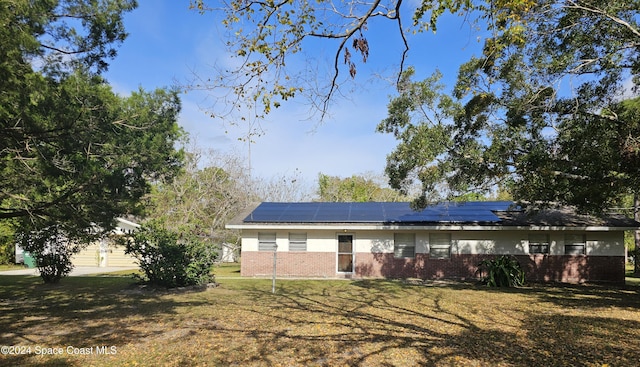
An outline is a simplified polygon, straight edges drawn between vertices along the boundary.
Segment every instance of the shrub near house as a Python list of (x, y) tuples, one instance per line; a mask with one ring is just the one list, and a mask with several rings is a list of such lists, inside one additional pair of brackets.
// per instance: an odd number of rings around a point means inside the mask
[(211, 269), (217, 256), (217, 249), (194, 238), (180, 238), (180, 234), (166, 229), (154, 224), (150, 224), (138, 231), (121, 238), (122, 243), (126, 248), (126, 253), (132, 255), (137, 259), (144, 274), (144, 279), (152, 284), (169, 288), (196, 285), (207, 284), (215, 281)]

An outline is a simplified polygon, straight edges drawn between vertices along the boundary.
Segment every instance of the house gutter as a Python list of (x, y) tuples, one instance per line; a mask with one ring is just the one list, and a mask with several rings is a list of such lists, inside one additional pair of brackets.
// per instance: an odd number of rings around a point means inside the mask
[(541, 225), (519, 226), (486, 225), (472, 224), (423, 225), (372, 224), (366, 224), (340, 223), (332, 224), (288, 223), (246, 223), (242, 224), (229, 224), (225, 226), (226, 229), (247, 230), (308, 230), (312, 229), (317, 230), (336, 230), (341, 231), (345, 230), (349, 231), (364, 230), (413, 231), (577, 231), (598, 232), (621, 231), (632, 231), (640, 229), (636, 227), (589, 226), (547, 226)]

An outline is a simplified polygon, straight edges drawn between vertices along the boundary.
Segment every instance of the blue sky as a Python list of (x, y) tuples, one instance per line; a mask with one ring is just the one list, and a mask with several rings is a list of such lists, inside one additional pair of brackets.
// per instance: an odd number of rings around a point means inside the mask
[[(395, 91), (388, 83), (371, 76), (377, 73), (385, 73), (398, 65), (401, 48), (399, 36), (383, 26), (372, 22), (368, 35), (371, 51), (370, 58), (366, 64), (358, 64), (357, 84), (350, 85), (342, 91), (348, 96), (332, 106), (329, 118), (320, 124), (316, 119), (309, 120), (308, 108), (297, 99), (285, 104), (259, 123), (265, 134), (255, 138), (251, 148), (251, 165), (253, 174), (267, 179), (277, 175), (289, 175), (298, 170), (307, 182), (313, 185), (319, 173), (345, 177), (366, 172), (383, 173), (387, 156), (397, 144), (392, 136), (376, 133), (374, 128), (386, 115), (386, 105)], [(105, 76), (116, 92), (125, 95), (141, 87), (148, 90), (184, 82), (193, 76), (194, 69), (201, 77), (213, 72), (210, 65), (229, 62), (229, 57), (221, 45), (224, 29), (214, 13), (201, 14), (188, 9), (189, 2), (185, 0), (140, 1), (139, 8), (125, 16), (125, 26), (129, 34)], [(437, 67), (444, 75), (444, 82), (452, 82), (456, 77), (458, 66), (481, 47), (476, 35), (460, 17), (447, 17), (439, 24), (438, 33), (425, 32), (410, 38), (411, 49), (406, 63), (415, 67), (419, 78), (428, 77)], [(190, 92), (182, 95), (183, 109), (179, 122), (201, 148), (234, 153), (248, 157), (249, 150), (246, 142), (238, 140), (246, 135), (247, 125), (232, 126), (211, 118), (202, 110), (209, 105), (206, 94), (199, 92)], [(314, 52), (321, 62), (326, 53), (328, 64), (333, 51), (327, 44), (325, 48), (305, 51)]]

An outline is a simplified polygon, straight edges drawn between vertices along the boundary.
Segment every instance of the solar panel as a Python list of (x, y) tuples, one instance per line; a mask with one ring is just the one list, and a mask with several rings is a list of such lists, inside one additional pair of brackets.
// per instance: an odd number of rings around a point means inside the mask
[(504, 211), (510, 209), (512, 202), (479, 202), (445, 203), (436, 204), (419, 211), (412, 210), (409, 203), (403, 202), (330, 203), (326, 202), (286, 203), (265, 202), (260, 205), (243, 221), (249, 223), (426, 223), (434, 223), (443, 222), (452, 223), (499, 222), (500, 220), (492, 211)]

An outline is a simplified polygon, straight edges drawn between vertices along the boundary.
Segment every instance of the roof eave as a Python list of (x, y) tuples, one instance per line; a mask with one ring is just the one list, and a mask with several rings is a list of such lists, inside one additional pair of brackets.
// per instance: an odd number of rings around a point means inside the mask
[(393, 230), (454, 231), (579, 231), (600, 232), (623, 231), (631, 231), (640, 229), (636, 227), (592, 226), (558, 226), (536, 225), (526, 225), (512, 226), (497, 224), (475, 223), (434, 223), (424, 224), (412, 223), (408, 224), (390, 223), (272, 223), (274, 222), (262, 223), (255, 222), (253, 223), (229, 224), (224, 227), (228, 229), (249, 230), (269, 229), (274, 230), (306, 230), (310, 229), (321, 230)]

